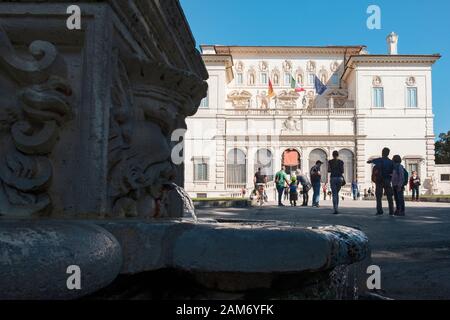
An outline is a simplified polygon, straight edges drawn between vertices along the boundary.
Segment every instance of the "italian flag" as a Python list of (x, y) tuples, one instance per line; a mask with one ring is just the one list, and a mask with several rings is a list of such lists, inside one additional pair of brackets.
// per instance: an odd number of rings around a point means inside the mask
[(296, 92), (300, 92), (305, 91), (305, 89), (299, 86), (298, 85), (296, 81), (292, 75), (291, 76), (291, 88)]

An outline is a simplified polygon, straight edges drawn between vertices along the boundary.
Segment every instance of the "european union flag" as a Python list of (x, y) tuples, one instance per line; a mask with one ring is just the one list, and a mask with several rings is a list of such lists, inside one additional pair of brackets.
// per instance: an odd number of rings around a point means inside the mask
[(322, 83), (320, 79), (316, 76), (314, 76), (315, 78), (315, 89), (318, 94), (321, 95), (326, 91), (327, 87), (326, 85)]

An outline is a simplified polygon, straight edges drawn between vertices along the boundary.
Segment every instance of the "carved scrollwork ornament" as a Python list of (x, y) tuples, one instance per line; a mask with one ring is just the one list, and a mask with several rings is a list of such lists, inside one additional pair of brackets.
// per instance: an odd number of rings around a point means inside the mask
[(66, 78), (66, 68), (64, 60), (59, 54), (55, 46), (47, 41), (34, 41), (28, 49), (32, 59), (24, 59), (16, 53), (6, 33), (0, 26), (0, 74), (3, 70), (4, 85), (14, 88), (16, 95), (0, 96), (0, 142), (2, 146), (0, 154), (0, 215), (17, 216), (31, 216), (37, 214), (48, 213), (51, 209), (51, 199), (48, 193), (53, 173), (53, 166), (48, 156), (53, 150), (58, 140), (60, 130), (62, 125), (70, 120), (72, 114), (71, 101), (72, 89)]

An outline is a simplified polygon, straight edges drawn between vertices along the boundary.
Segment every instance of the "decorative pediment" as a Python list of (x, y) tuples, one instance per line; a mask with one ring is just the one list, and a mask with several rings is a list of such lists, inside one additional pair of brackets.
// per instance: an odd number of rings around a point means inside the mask
[(416, 85), (416, 81), (415, 77), (411, 77), (413, 76), (409, 77), (406, 80), (406, 82), (407, 86), (414, 86)]
[(378, 76), (374, 76), (373, 79), (373, 86), (378, 87), (382, 85), (382, 81), (380, 77)]
[(248, 108), (250, 105), (250, 101), (252, 97), (251, 93), (245, 90), (235, 90), (228, 94), (228, 98), (232, 103), (233, 107), (240, 108)]
[(268, 70), (268, 63), (265, 61), (260, 61), (259, 66), (259, 70), (263, 72)]
[(330, 69), (333, 73), (337, 71), (338, 70), (340, 65), (339, 64), (337, 61), (335, 61), (331, 63), (330, 68)]
[(311, 60), (307, 62), (307, 71), (310, 72), (315, 72), (316, 70), (316, 62), (315, 62)]
[(292, 62), (288, 60), (285, 60), (283, 63), (283, 71), (286, 72), (291, 72), (292, 68)]

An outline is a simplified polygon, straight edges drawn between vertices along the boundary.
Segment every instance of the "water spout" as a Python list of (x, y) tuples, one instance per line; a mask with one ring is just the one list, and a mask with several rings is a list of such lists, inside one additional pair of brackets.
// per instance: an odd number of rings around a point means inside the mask
[(193, 218), (194, 222), (197, 222), (197, 217), (195, 213), (195, 209), (194, 204), (192, 200), (184, 189), (172, 182), (164, 185), (166, 191), (163, 197), (162, 203), (165, 211), (162, 216), (171, 217), (182, 217), (189, 216)]

